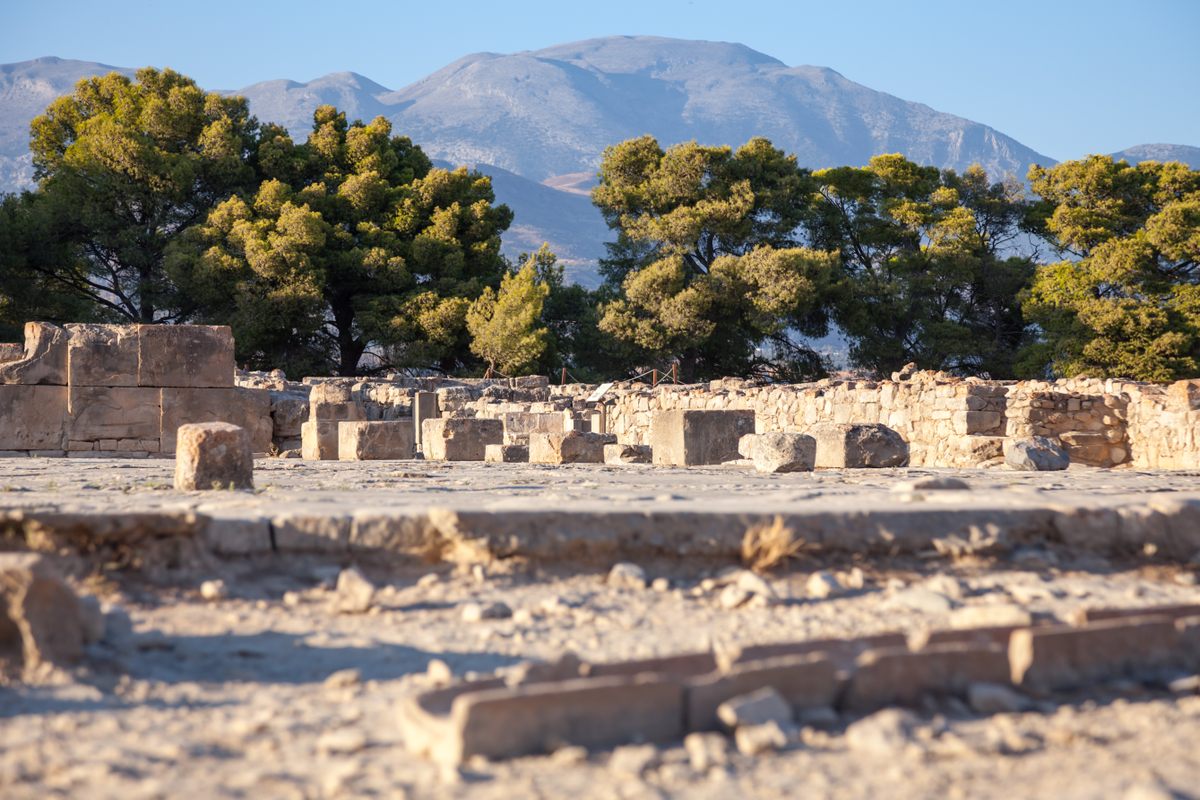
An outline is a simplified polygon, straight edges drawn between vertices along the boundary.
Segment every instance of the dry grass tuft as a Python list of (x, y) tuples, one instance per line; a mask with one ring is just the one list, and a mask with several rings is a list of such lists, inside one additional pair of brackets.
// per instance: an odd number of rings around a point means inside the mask
[(741, 553), (743, 564), (755, 572), (762, 573), (777, 568), (790, 558), (796, 557), (811, 547), (809, 543), (783, 524), (783, 519), (777, 515), (771, 523), (760, 523), (749, 528), (745, 533), (742, 540)]

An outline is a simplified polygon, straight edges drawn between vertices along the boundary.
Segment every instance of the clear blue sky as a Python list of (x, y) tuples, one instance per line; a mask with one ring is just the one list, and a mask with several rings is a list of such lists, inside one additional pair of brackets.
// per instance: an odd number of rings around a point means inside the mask
[(391, 88), (399, 88), (470, 52), (512, 52), (605, 35), (642, 34), (740, 42), (788, 63), (829, 66), (861, 84), (993, 126), (1057, 160), (1153, 142), (1200, 145), (1200, 0), (893, 0), (889, 2), (842, 0), (725, 0), (442, 0), (375, 2), (276, 2), (272, 0), (161, 0), (0, 0), (0, 64), (49, 55), (127, 66), (171, 66), (210, 88), (236, 88), (273, 77), (306, 80), (334, 71), (353, 70)]

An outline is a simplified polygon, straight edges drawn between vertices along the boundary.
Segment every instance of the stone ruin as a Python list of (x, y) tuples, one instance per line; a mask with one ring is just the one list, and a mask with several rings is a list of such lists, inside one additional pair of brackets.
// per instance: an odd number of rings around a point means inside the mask
[[(860, 465), (970, 468), (1005, 463), (1006, 445), (1033, 439), (1064, 451), (1071, 462), (1098, 467), (1129, 466), (1140, 469), (1200, 469), (1200, 381), (1181, 381), (1168, 385), (1116, 380), (994, 381), (907, 370), (882, 381), (827, 380), (797, 385), (760, 385), (733, 378), (686, 386), (618, 381), (593, 398), (596, 385), (552, 385), (546, 377), (489, 380), (436, 377), (335, 378), (313, 377), (294, 383), (278, 373), (238, 373), (229, 328), (203, 326), (52, 324), (27, 323), (25, 345), (0, 345), (0, 450), (8, 455), (141, 457), (174, 454), (176, 428), (185, 423), (222, 421), (247, 429), (253, 452), (318, 460), (429, 459), (549, 463), (640, 462), (684, 466), (753, 459), (738, 441), (748, 434), (798, 434), (816, 439), (815, 468), (850, 466), (843, 448), (848, 437), (883, 449)], [(775, 438), (775, 445), (803, 450), (809, 444)], [(780, 455), (781, 462), (811, 469), (794, 455)]]

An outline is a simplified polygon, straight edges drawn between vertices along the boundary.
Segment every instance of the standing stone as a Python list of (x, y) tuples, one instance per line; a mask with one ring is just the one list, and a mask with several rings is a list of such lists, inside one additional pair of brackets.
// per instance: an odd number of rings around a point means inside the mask
[(422, 424), (422, 445), (425, 457), (431, 460), (460, 461), (484, 461), (487, 444), (503, 444), (503, 425), (500, 420), (459, 417), (426, 419)]
[(688, 410), (677, 409), (656, 412), (652, 418), (650, 431), (653, 464), (683, 466), (718, 464), (739, 458), (738, 443), (742, 436), (754, 432), (755, 412), (751, 410)]
[(529, 440), (529, 463), (556, 464), (579, 463), (604, 463), (606, 445), (615, 444), (616, 439), (615, 435), (575, 431), (560, 433), (531, 433)]
[(412, 407), (415, 445), (418, 451), (423, 451), (423, 436), (422, 425), (425, 419), (439, 418), (438, 395), (434, 392), (417, 391), (414, 396)]
[(881, 424), (849, 424), (819, 424), (812, 431), (816, 444), (815, 469), (857, 468), (883, 468), (904, 466), (908, 461), (908, 445), (897, 432)]
[(339, 451), (338, 421), (319, 421), (310, 419), (301, 425), (301, 457), (306, 460), (337, 460)]
[(217, 489), (253, 489), (253, 457), (248, 433), (240, 427), (222, 422), (184, 424), (178, 429), (175, 477), (175, 489), (184, 491)]
[[(750, 447), (755, 468), (759, 473), (779, 473), (814, 470), (816, 457), (816, 440), (811, 436), (799, 433), (777, 432), (757, 434)], [(743, 449), (740, 442), (739, 450)]]
[(24, 331), (25, 342), (22, 357), (0, 365), (0, 384), (49, 385), (67, 386), (67, 331), (60, 326), (41, 322), (27, 322)]
[(76, 595), (63, 580), (47, 557), (39, 553), (0, 553), (0, 670), (14, 677), (32, 677), (38, 668), (48, 664), (63, 665), (76, 662), (82, 658), (86, 632), (83, 607)]
[(231, 329), (227, 326), (179, 325), (140, 325), (138, 332), (138, 385), (149, 387), (232, 387), (234, 383), (234, 344)]
[(389, 460), (410, 459), (414, 456), (413, 426), (408, 419), (384, 421), (344, 421), (338, 423), (338, 459), (343, 460)]
[(1070, 463), (1070, 457), (1063, 447), (1051, 439), (1044, 437), (1036, 436), (1028, 439), (1006, 440), (1003, 447), (1005, 463), (1011, 469), (1022, 471), (1054, 471), (1067, 469)]

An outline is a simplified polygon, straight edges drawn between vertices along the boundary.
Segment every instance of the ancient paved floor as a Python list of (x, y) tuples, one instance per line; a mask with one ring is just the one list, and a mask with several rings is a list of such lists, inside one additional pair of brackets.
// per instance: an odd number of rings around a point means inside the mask
[[(549, 659), (569, 650), (593, 662), (675, 653), (708, 647), (951, 626), (992, 607), (1019, 608), (1039, 618), (1064, 617), (1082, 606), (1136, 606), (1200, 601), (1196, 566), (1142, 558), (1109, 559), (1052, 547), (1033, 547), (1001, 560), (805, 556), (770, 578), (781, 603), (723, 608), (716, 567), (665, 560), (643, 564), (656, 587), (625, 591), (605, 584), (603, 571), (569, 564), (387, 565), (359, 556), (358, 565), (380, 588), (370, 613), (347, 616), (332, 609), (335, 577), (355, 556), (268, 556), (189, 563), (163, 583), (121, 570), (93, 575), (80, 588), (101, 595), (109, 611), (109, 633), (86, 668), (58, 685), (0, 687), (0, 797), (594, 797), (945, 797), (1160, 798), (1200, 796), (1200, 695), (1117, 687), (1026, 712), (979, 717), (960, 705), (923, 709), (916, 729), (900, 741), (849, 743), (841, 719), (829, 730), (808, 729), (782, 752), (754, 757), (732, 754), (722, 767), (694, 770), (681, 744), (586, 754), (570, 751), (448, 771), (407, 753), (395, 711), (398, 698), (426, 685), (430, 662), (441, 660), (457, 675), (503, 671), (525, 659)], [(171, 461), (0, 460), (0, 508), (145, 509), (193, 505), (254, 508), (438, 505), (461, 507), (586, 506), (736, 508), (832, 501), (851, 507), (896, 501), (891, 485), (941, 470), (904, 470), (765, 476), (734, 468), (675, 470), (635, 467), (265, 461), (257, 464), (258, 493), (179, 494), (170, 489)], [(978, 496), (1083, 500), (1147, 496), (1200, 496), (1200, 475), (1071, 469), (1065, 473), (956, 472), (974, 488), (934, 502), (971, 506)], [(806, 581), (818, 569), (831, 573), (844, 587), (827, 600), (808, 597)], [(514, 614), (504, 619), (464, 622), (468, 603), (504, 602)], [(198, 587), (213, 578), (225, 581), (227, 597), (205, 601)]]

